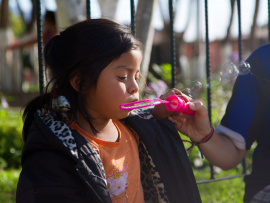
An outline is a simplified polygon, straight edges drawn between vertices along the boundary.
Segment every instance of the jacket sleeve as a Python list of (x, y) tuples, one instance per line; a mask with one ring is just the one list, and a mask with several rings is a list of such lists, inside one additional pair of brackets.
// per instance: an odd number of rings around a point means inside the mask
[(87, 200), (92, 199), (95, 203), (95, 195), (91, 194), (91, 191), (88, 189), (79, 176), (76, 171), (74, 161), (63, 154), (56, 153), (55, 151), (38, 151), (32, 155), (27, 158), (24, 163), (17, 187), (16, 202), (19, 203), (49, 203), (64, 202), (68, 203), (79, 202), (87, 202)]

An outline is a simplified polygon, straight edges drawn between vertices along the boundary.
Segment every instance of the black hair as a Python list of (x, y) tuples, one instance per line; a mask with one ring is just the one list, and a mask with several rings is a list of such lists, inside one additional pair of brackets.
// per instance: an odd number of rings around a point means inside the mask
[[(74, 24), (63, 31), (58, 35), (54, 36), (46, 45), (44, 49), (45, 68), (48, 69), (51, 75), (48, 83), (45, 89), (45, 94), (39, 96), (28, 104), (25, 109), (23, 116), (24, 121), (23, 134), (23, 139), (26, 140), (29, 128), (33, 119), (34, 112), (38, 109), (44, 109), (48, 111), (52, 111), (52, 91), (56, 90), (58, 95), (61, 95), (66, 97), (70, 104), (71, 108), (68, 114), (68, 121), (72, 122), (76, 120), (77, 111), (79, 111), (88, 122), (94, 133), (98, 133), (91, 122), (91, 117), (87, 112), (84, 103), (85, 90), (96, 87), (99, 76), (102, 70), (114, 60), (118, 58), (124, 53), (134, 49), (138, 49), (142, 51), (142, 45), (133, 35), (130, 28), (113, 21), (106, 19), (90, 19)], [(69, 81), (76, 74), (80, 75), (79, 91), (78, 92), (73, 89)], [(57, 114), (60, 119), (63, 119), (60, 114)]]

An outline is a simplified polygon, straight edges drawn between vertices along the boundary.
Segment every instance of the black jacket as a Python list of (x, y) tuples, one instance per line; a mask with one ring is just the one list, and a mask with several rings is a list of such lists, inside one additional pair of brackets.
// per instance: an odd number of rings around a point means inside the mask
[[(66, 124), (60, 121), (56, 121), (51, 115), (41, 115), (37, 113), (30, 129), (28, 138), (23, 149), (22, 162), (22, 170), (18, 184), (16, 198), (17, 203), (29, 203), (33, 202), (37, 203), (82, 202), (111, 202), (110, 196), (106, 184), (106, 178), (101, 160), (98, 154), (89, 142), (84, 139), (77, 131), (69, 129)], [(141, 177), (145, 201), (150, 202), (157, 202), (161, 199), (166, 202), (171, 202), (196, 203), (201, 201), (195, 180), (185, 149), (178, 133), (173, 124), (168, 119), (143, 119), (136, 115), (132, 115), (122, 121), (128, 126), (134, 130), (140, 138), (139, 147), (141, 170)]]

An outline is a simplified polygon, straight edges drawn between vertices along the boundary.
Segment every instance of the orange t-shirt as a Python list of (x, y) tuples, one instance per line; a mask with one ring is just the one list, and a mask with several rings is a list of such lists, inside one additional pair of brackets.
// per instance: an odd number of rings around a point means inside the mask
[(105, 170), (107, 181), (107, 186), (110, 193), (111, 198), (112, 202), (118, 202), (116, 203), (127, 202), (135, 202), (137, 203), (144, 202), (143, 191), (141, 183), (140, 174), (140, 167), (138, 147), (138, 143), (135, 136), (125, 125), (118, 121), (113, 121), (118, 131), (119, 138), (117, 142), (110, 142), (101, 140), (91, 135), (85, 131), (76, 124), (72, 124), (72, 128), (76, 130), (87, 139), (98, 152), (101, 158)]

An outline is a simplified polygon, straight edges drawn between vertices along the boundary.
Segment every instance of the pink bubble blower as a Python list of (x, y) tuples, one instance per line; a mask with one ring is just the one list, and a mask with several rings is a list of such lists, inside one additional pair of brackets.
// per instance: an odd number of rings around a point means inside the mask
[[(190, 102), (184, 102), (186, 101), (182, 98), (175, 95), (170, 95), (170, 96), (165, 99), (167, 100), (162, 100), (158, 98), (148, 99), (140, 101), (128, 103), (120, 105), (120, 109), (125, 110), (131, 110), (141, 108), (158, 105), (164, 103), (166, 108), (170, 111), (177, 113), (181, 113), (180, 112), (184, 114), (192, 115), (196, 112), (190, 109), (188, 103)], [(148, 103), (151, 102), (153, 103)]]

